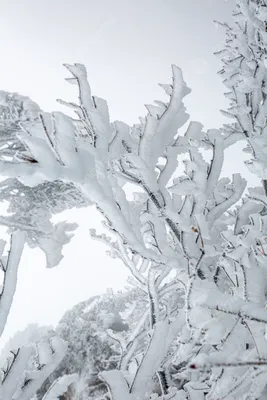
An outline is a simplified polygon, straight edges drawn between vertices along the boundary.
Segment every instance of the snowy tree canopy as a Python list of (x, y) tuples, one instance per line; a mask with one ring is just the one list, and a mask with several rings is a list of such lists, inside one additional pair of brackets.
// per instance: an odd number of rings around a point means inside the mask
[[(113, 398), (144, 397), (147, 392), (154, 391), (154, 374), (158, 376), (163, 396), (172, 386), (176, 387), (176, 396), (184, 396), (188, 393), (206, 393), (214, 386), (214, 375), (196, 374), (187, 368), (179, 377), (179, 366), (175, 377), (184, 383), (180, 387), (174, 385), (170, 372), (172, 363), (183, 366), (194, 356), (201, 354), (220, 357), (222, 342), (232, 328), (234, 318), (227, 305), (230, 301), (236, 315), (247, 306), (245, 301), (233, 295), (227, 285), (222, 283), (223, 294), (220, 287), (217, 270), (224, 267), (226, 235), (228, 223), (225, 212), (241, 198), (246, 182), (236, 173), (232, 179), (219, 178), (223, 162), (224, 136), (219, 130), (203, 131), (201, 124), (190, 122), (184, 135), (178, 132), (189, 120), (182, 100), (189, 92), (178, 67), (172, 66), (172, 85), (161, 85), (169, 97), (168, 103), (157, 102), (156, 106), (147, 106), (148, 113), (145, 119), (140, 119), (140, 124), (131, 128), (119, 122), (110, 123), (106, 101), (91, 95), (84, 66), (77, 64), (66, 66), (73, 76), (71, 82), (77, 83), (79, 90), (79, 104), (69, 104), (77, 113), (78, 121), (61, 113), (40, 113), (40, 121), (22, 124), (23, 129), (18, 135), (26, 149), (16, 161), (0, 164), (3, 173), (16, 176), (23, 184), (32, 187), (51, 181), (61, 180), (67, 184), (73, 184), (90, 202), (95, 204), (105, 219), (106, 227), (110, 234), (98, 235), (92, 230), (92, 236), (107, 243), (113, 257), (121, 258), (132, 274), (134, 284), (147, 295), (149, 306), (131, 336), (125, 344), (120, 369), (102, 372), (100, 376), (106, 383)], [(132, 200), (127, 200), (124, 188), (127, 182), (138, 188)], [(175, 176), (179, 158), (183, 160), (185, 175)], [(211, 151), (211, 158), (208, 162), (203, 158), (202, 149)], [(180, 300), (173, 305), (172, 298), (178, 289)], [(249, 319), (255, 320), (253, 308), (246, 311)], [(219, 303), (222, 309), (216, 310)]]
[[(59, 262), (61, 248), (70, 238), (64, 233), (75, 226), (63, 225), (52, 227), (49, 221), (53, 213), (70, 207), (94, 204), (103, 217), (105, 233), (90, 232), (92, 237), (105, 243), (111, 257), (121, 259), (130, 272), (129, 284), (140, 291), (145, 299), (140, 316), (135, 325), (114, 334), (121, 349), (120, 359), (111, 370), (102, 369), (98, 377), (104, 382), (111, 400), (161, 399), (189, 400), (265, 400), (267, 390), (266, 302), (267, 284), (266, 267), (267, 245), (267, 225), (266, 104), (267, 8), (264, 0), (237, 0), (232, 25), (219, 23), (226, 31), (225, 48), (215, 54), (221, 58), (223, 67), (219, 73), (227, 90), (229, 108), (222, 112), (233, 121), (219, 129), (204, 130), (200, 123), (189, 120), (183, 101), (190, 92), (178, 67), (172, 64), (172, 84), (160, 84), (168, 98), (147, 106), (147, 115), (133, 126), (117, 121), (111, 122), (106, 101), (92, 94), (83, 64), (65, 65), (70, 74), (66, 81), (77, 86), (78, 102), (61, 102), (75, 111), (75, 119), (61, 112), (48, 113), (38, 110), (39, 117), (20, 118), (18, 131), (10, 129), (11, 140), (7, 156), (0, 157), (0, 173), (9, 179), (3, 184), (6, 198), (11, 187), (24, 195), (29, 210), (32, 199), (38, 199), (27, 221), (21, 221), (21, 206), (16, 193), (10, 206), (14, 216), (5, 217), (12, 229), (25, 230), (27, 240), (42, 248), (48, 256), (48, 265), (53, 266)], [(225, 149), (239, 141), (245, 139), (250, 160), (245, 163), (262, 181), (262, 186), (246, 190), (246, 180), (234, 171), (231, 178), (221, 176)], [(89, 312), (91, 324), (89, 331), (101, 321), (107, 351), (113, 349), (104, 331), (114, 326), (114, 313), (103, 313), (98, 307), (95, 316)], [(56, 400), (78, 377), (71, 375), (56, 379), (43, 399)], [(80, 334), (76, 344), (81, 346), (76, 357), (81, 356), (86, 345)], [(84, 330), (84, 338), (88, 334), (86, 318), (78, 320)], [(45, 193), (50, 200), (40, 200), (39, 193)], [(91, 369), (93, 356), (86, 355)], [(71, 195), (62, 201), (62, 191)], [(117, 326), (122, 322), (117, 315)], [(33, 225), (39, 231), (34, 234)]]
[[(73, 207), (84, 207), (89, 205), (76, 188), (71, 184), (65, 184), (61, 181), (50, 182), (46, 182), (36, 187), (29, 187), (23, 184), (15, 178), (6, 178), (0, 182), (0, 200), (8, 203), (8, 215), (1, 216), (0, 220), (0, 224), (8, 227), (10, 232), (17, 228), (27, 233), (26, 239), (27, 243), (30, 247), (38, 247), (46, 254), (47, 267), (53, 267), (57, 265), (62, 258), (62, 247), (69, 242), (72, 235), (72, 231), (76, 229), (76, 225), (64, 222), (59, 223), (55, 225), (51, 223), (51, 216)], [(18, 136), (22, 129), (21, 124), (26, 123), (31, 125), (33, 123), (39, 123), (39, 114), (41, 111), (39, 107), (27, 97), (2, 91), (0, 94), (0, 159), (9, 162), (13, 161), (20, 157), (24, 159), (25, 145), (19, 140)]]
[[(216, 284), (217, 270), (224, 260), (221, 250), (225, 240), (222, 234), (227, 229), (228, 221), (224, 213), (239, 200), (245, 188), (245, 181), (236, 173), (231, 180), (219, 178), (223, 161), (224, 135), (218, 130), (203, 131), (201, 124), (190, 122), (184, 135), (179, 134), (179, 130), (188, 120), (182, 98), (189, 93), (178, 67), (172, 66), (173, 85), (162, 85), (170, 99), (167, 103), (158, 102), (156, 106), (148, 106), (148, 115), (132, 128), (118, 122), (110, 123), (106, 103), (102, 100), (92, 96), (86, 78), (86, 70), (81, 64), (67, 66), (79, 88), (80, 105), (71, 104), (75, 109), (79, 118), (78, 122), (61, 113), (41, 113), (41, 122), (26, 124), (19, 136), (27, 151), (27, 160), (1, 164), (2, 170), (15, 175), (26, 185), (33, 186), (49, 181), (61, 180), (77, 187), (90, 202), (94, 203), (105, 218), (111, 236), (97, 234), (91, 230), (92, 236), (107, 243), (111, 250), (112, 256), (121, 258), (132, 273), (135, 285), (147, 295), (150, 305), (125, 347), (120, 370), (102, 372), (101, 377), (110, 389), (112, 397), (133, 395), (144, 397), (148, 390), (153, 390), (153, 377), (157, 373), (162, 389), (162, 394), (166, 394), (173, 381), (169, 372), (172, 364), (182, 365), (198, 353), (213, 353), (214, 349), (232, 327), (233, 319), (226, 308), (224, 316), (220, 319), (213, 316), (217, 298), (221, 296), (224, 306), (230, 300), (238, 310), (246, 305), (238, 298), (233, 297), (226, 284), (226, 292), (222, 294)], [(175, 376), (183, 384), (177, 393), (194, 392), (200, 383), (192, 381), (192, 373), (189, 368), (183, 377)], [(124, 189), (125, 183), (131, 183), (138, 188), (133, 200), (127, 200)], [(179, 157), (183, 159), (184, 175), (175, 177)], [(212, 384), (200, 374), (203, 394)], [(201, 149), (208, 149), (212, 155), (210, 161), (204, 161)], [(181, 299), (177, 302), (172, 301), (177, 290)], [(173, 346), (178, 337), (181, 345)], [(144, 340), (146, 349), (141, 348)]]

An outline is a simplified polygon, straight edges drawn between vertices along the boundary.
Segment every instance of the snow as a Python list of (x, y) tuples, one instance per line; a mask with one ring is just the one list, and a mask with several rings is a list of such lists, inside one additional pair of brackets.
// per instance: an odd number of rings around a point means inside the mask
[[(101, 371), (100, 376), (114, 400), (160, 398), (215, 400), (245, 398), (251, 400), (264, 395), (267, 358), (266, 346), (267, 236), (266, 193), (267, 116), (265, 83), (267, 72), (264, 62), (266, 50), (265, 10), (260, 1), (237, 0), (233, 27), (224, 23), (227, 44), (222, 52), (216, 54), (222, 58), (223, 68), (219, 74), (228, 90), (226, 96), (230, 103), (228, 109), (221, 112), (231, 121), (220, 130), (210, 129), (205, 132), (201, 123), (190, 121), (183, 100), (190, 93), (179, 67), (172, 65), (172, 84), (160, 84), (169, 98), (167, 102), (157, 101), (152, 105), (146, 105), (147, 115), (133, 126), (111, 121), (106, 101), (92, 94), (85, 66), (81, 64), (65, 65), (72, 76), (66, 80), (77, 87), (78, 103), (59, 102), (75, 110), (76, 120), (61, 112), (39, 112), (40, 117), (22, 118), (16, 140), (12, 137), (15, 147), (0, 157), (0, 172), (10, 178), (1, 187), (9, 198), (14, 189), (24, 198), (19, 206), (15, 200), (19, 195), (12, 195), (11, 215), (2, 218), (0, 222), (14, 228), (8, 259), (2, 258), (4, 278), (0, 306), (0, 327), (3, 331), (15, 291), (18, 266), (25, 239), (45, 252), (49, 268), (60, 263), (62, 247), (70, 241), (76, 225), (62, 222), (54, 226), (50, 220), (55, 210), (95, 205), (103, 220), (103, 234), (90, 229), (91, 236), (105, 244), (111, 256), (121, 260), (132, 274), (127, 281), (142, 293), (142, 314), (133, 298), (134, 307), (129, 307), (124, 316), (116, 310), (99, 310), (100, 302), (94, 302), (74, 321), (78, 329), (86, 326), (85, 313), (98, 313), (90, 328), (98, 339), (105, 338), (110, 350), (119, 347), (121, 352), (117, 368)], [(19, 351), (8, 357), (0, 394), (3, 399), (29, 399), (63, 359), (67, 349), (66, 343), (57, 337), (39, 338), (35, 345), (22, 346)], [(239, 173), (233, 173), (232, 179), (222, 177), (226, 149), (241, 140), (247, 141), (245, 151), (251, 158), (244, 163), (262, 182), (262, 190), (254, 188), (245, 193), (247, 182)], [(56, 189), (55, 204), (49, 206), (49, 200), (40, 200), (26, 220), (15, 219), (24, 204), (26, 210), (33, 201), (35, 191), (45, 193), (47, 188)], [(43, 399), (53, 399), (74, 383), (82, 385), (84, 376), (66, 375), (53, 384)], [(64, 192), (71, 193), (66, 202), (60, 203), (60, 181)], [(133, 185), (135, 194), (127, 198), (126, 185)], [(129, 319), (137, 310), (138, 322)], [(36, 113), (36, 107), (27, 100), (30, 109)], [(106, 336), (117, 343), (112, 346)], [(2, 94), (4, 104), (7, 98)]]

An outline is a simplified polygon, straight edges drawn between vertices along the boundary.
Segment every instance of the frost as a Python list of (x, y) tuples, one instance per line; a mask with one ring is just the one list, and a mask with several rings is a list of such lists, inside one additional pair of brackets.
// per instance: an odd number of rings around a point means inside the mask
[[(107, 102), (92, 94), (85, 66), (65, 64), (70, 76), (66, 81), (77, 86), (78, 100), (74, 102), (59, 101), (75, 111), (75, 119), (61, 112), (45, 113), (28, 100), (2, 93), (2, 128), (4, 145), (0, 149), (0, 173), (9, 178), (0, 184), (0, 198), (9, 202), (8, 215), (0, 217), (0, 223), (8, 227), (14, 238), (24, 238), (12, 244), (15, 250), (9, 257), (1, 256), (2, 270), (5, 276), (0, 299), (0, 324), (4, 327), (15, 290), (18, 264), (24, 241), (43, 250), (47, 257), (47, 265), (51, 267), (60, 262), (62, 247), (67, 244), (76, 226), (64, 222), (53, 226), (51, 219), (53, 215), (66, 209), (94, 205), (103, 218), (104, 232), (90, 231), (92, 238), (105, 244), (111, 256), (121, 260), (130, 273), (128, 283), (138, 296), (129, 298), (130, 290), (119, 298), (126, 300), (123, 307), (114, 308), (112, 293), (108, 295), (108, 306), (97, 299), (66, 315), (57, 331), (71, 339), (74, 348), (64, 358), (65, 344), (54, 336), (36, 343), (37, 357), (30, 345), (8, 356), (3, 373), (8, 375), (1, 387), (0, 398), (28, 399), (62, 359), (57, 370), (72, 375), (55, 381), (46, 397), (56, 396), (63, 390), (70, 396), (73, 390), (85, 400), (108, 395), (112, 400), (165, 399), (194, 399), (213, 400), (232, 399), (263, 400), (266, 396), (266, 376), (267, 354), (266, 348), (267, 238), (267, 168), (266, 35), (265, 6), (261, 0), (237, 0), (232, 26), (222, 22), (226, 37), (226, 47), (215, 55), (222, 59), (222, 68), (219, 74), (227, 88), (228, 109), (221, 112), (231, 120), (219, 130), (211, 129), (205, 131), (201, 123), (190, 121), (183, 100), (190, 93), (179, 67), (172, 65), (172, 83), (160, 84), (168, 99), (146, 106), (147, 114), (133, 127), (118, 121), (111, 122)], [(261, 181), (261, 187), (246, 190), (246, 180), (234, 170), (231, 178), (221, 176), (226, 148), (241, 140), (246, 142), (247, 166)], [(72, 374), (76, 365), (83, 366), (75, 383)], [(90, 391), (91, 384), (100, 385), (101, 389)], [(13, 372), (19, 379), (10, 384)]]

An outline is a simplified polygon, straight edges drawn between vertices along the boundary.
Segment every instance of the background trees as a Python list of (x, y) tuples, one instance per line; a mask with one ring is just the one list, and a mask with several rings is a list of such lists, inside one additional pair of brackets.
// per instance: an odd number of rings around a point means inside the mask
[(125, 292), (114, 293), (109, 291), (101, 296), (96, 296), (88, 300), (77, 305), (63, 316), (56, 329), (56, 334), (61, 338), (68, 343), (68, 349), (64, 358), (58, 367), (45, 383), (38, 394), (38, 399), (42, 398), (48, 388), (53, 382), (57, 378), (66, 374), (79, 373), (79, 379), (72, 388), (73, 394), (73, 398), (82, 400), (92, 398), (99, 398), (104, 396), (107, 391), (105, 384), (99, 379), (98, 374), (104, 370), (109, 370), (119, 367), (122, 353), (121, 341), (125, 341), (137, 324), (142, 316), (146, 303), (146, 299), (143, 293), (137, 289), (133, 289)]

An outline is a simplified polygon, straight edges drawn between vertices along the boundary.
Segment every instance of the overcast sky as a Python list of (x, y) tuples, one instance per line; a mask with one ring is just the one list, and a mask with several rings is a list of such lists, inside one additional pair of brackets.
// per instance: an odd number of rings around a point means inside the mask
[[(193, 91), (185, 102), (193, 120), (199, 120), (208, 128), (219, 128), (224, 121), (218, 110), (226, 107), (227, 103), (223, 96), (224, 87), (216, 73), (220, 68), (220, 63), (212, 54), (223, 46), (223, 31), (214, 27), (213, 20), (229, 21), (234, 1), (214, 0), (42, 0), (1, 0), (0, 27), (0, 52), (1, 56), (0, 71), (0, 89), (28, 95), (46, 111), (62, 109), (56, 104), (56, 99), (75, 100), (76, 90), (63, 80), (68, 74), (61, 64), (79, 62), (86, 65), (93, 93), (108, 100), (112, 119), (119, 119), (131, 124), (138, 121), (138, 116), (145, 114), (144, 104), (152, 103), (154, 99), (165, 99), (164, 93), (156, 83), (170, 83), (172, 63), (176, 64), (184, 70), (184, 77)], [(104, 246), (90, 240), (87, 234), (89, 227), (99, 225), (94, 210), (68, 212), (65, 217), (71, 221), (78, 221), (81, 226), (74, 240), (65, 248), (65, 257), (58, 268), (51, 270), (44, 269), (44, 258), (39, 250), (26, 250), (21, 265), (18, 287), (4, 340), (14, 332), (32, 322), (43, 324), (55, 324), (66, 310), (78, 302), (84, 300), (108, 287), (119, 288), (124, 286), (127, 273), (121, 264), (106, 257)], [(226, 160), (226, 174), (242, 169), (242, 156), (236, 156), (235, 149)], [(238, 150), (241, 155), (240, 144)]]

